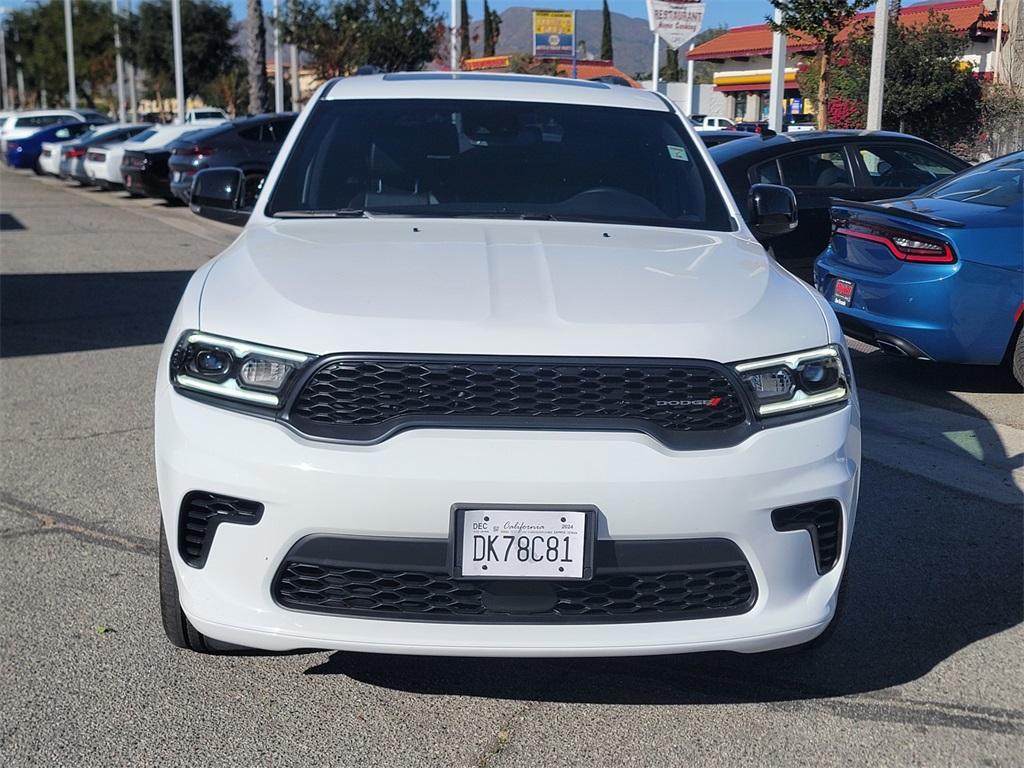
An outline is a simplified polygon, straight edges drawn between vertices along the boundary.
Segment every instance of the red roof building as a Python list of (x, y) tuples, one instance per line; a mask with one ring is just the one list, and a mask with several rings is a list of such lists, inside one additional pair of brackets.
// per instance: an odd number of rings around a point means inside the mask
[[(712, 62), (722, 65), (714, 76), (715, 91), (728, 95), (728, 117), (739, 119), (760, 119), (767, 109), (767, 95), (770, 79), (772, 33), (767, 24), (732, 28), (724, 34), (696, 47), (686, 55), (690, 60)], [(996, 28), (994, 2), (983, 0), (948, 0), (906, 6), (901, 9), (900, 22), (911, 27), (924, 26), (932, 11), (947, 16), (953, 27), (970, 39), (970, 46), (964, 58), (984, 77), (993, 71)], [(800, 61), (813, 56), (819, 47), (818, 41), (807, 35), (797, 33), (789, 36), (787, 43), (786, 96), (788, 112), (801, 112), (807, 110), (795, 78)], [(839, 36), (840, 42), (873, 18), (873, 11), (857, 15), (851, 23)]]
[[(576, 68), (576, 78), (582, 80), (602, 80), (636, 88), (641, 87), (635, 80), (619, 70), (610, 61), (598, 60), (578, 60)], [(512, 57), (505, 55), (491, 57), (468, 59), (462, 64), (462, 69), (469, 71), (492, 71), (499, 72), (508, 71)], [(564, 59), (540, 59), (537, 61), (552, 62), (556, 64), (559, 76), (572, 77), (572, 62)]]

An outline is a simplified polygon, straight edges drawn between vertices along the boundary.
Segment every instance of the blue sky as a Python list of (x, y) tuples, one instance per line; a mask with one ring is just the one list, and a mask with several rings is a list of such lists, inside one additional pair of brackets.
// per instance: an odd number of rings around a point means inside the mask
[[(727, 25), (736, 26), (761, 22), (771, 11), (768, 0), (706, 0), (705, 26)], [(591, 10), (601, 8), (601, 0), (552, 0), (542, 1), (520, 0), (493, 0), (492, 6), (500, 11), (513, 6), (544, 8)], [(609, 0), (611, 11), (634, 17), (646, 17), (646, 0)], [(484, 0), (469, 0), (469, 8), (472, 18), (481, 18)], [(228, 0), (233, 8), (236, 19), (245, 15), (246, 0)], [(27, 0), (0, 0), (5, 7), (17, 7), (26, 4)], [(440, 12), (447, 14), (451, 0), (436, 0)], [(272, 0), (263, 0), (264, 8), (269, 12), (272, 6)]]

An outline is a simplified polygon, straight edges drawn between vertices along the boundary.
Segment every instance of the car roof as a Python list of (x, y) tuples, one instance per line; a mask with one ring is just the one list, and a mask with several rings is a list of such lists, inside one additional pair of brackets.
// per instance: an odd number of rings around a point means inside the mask
[(650, 91), (599, 82), (556, 77), (515, 74), (472, 72), (417, 72), (356, 76), (337, 79), (328, 83), (321, 98), (325, 100), (358, 99), (454, 99), (559, 103), (631, 108), (665, 112), (669, 109), (661, 97)]
[(784, 153), (788, 150), (803, 146), (825, 145), (841, 140), (845, 141), (858, 137), (876, 140), (896, 140), (913, 142), (919, 144), (930, 144), (918, 137), (898, 132), (836, 129), (824, 131), (808, 131), (788, 133), (782, 133), (753, 142), (730, 142), (716, 146), (712, 152), (717, 164), (746, 155), (761, 154), (771, 156)]

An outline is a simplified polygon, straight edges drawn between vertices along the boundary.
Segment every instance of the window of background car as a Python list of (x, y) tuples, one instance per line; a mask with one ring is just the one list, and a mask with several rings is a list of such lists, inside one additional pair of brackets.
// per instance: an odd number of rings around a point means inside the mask
[(784, 184), (791, 187), (821, 187), (850, 186), (852, 177), (844, 152), (840, 149), (831, 149), (795, 154), (779, 159)]
[(860, 148), (859, 153), (864, 165), (871, 186), (878, 187), (910, 188), (916, 189), (955, 174), (959, 169), (954, 167), (935, 154), (920, 150), (895, 147), (874, 146), (870, 148)]
[(156, 133), (158, 132), (154, 129), (149, 129), (136, 134), (132, 139), (133, 142), (141, 142), (146, 140), (157, 134)]
[(271, 143), (282, 143), (286, 137), (291, 128), (294, 123), (294, 118), (291, 119), (271, 121), (264, 124), (264, 129), (261, 137), (261, 141)]
[(55, 115), (45, 115), (41, 116), (37, 116), (18, 118), (15, 123), (15, 127), (36, 127), (40, 128), (45, 127), (62, 122), (70, 121), (70, 117)]
[(777, 160), (773, 159), (757, 166), (753, 169), (752, 176), (753, 183), (782, 184)]
[(337, 100), (320, 102), (312, 113), (276, 184), (267, 214), (355, 209), (391, 214), (448, 217), (550, 217), (562, 220), (594, 221), (730, 231), (731, 222), (724, 200), (677, 116), (667, 111), (531, 102), (411, 99), (407, 100)]
[(934, 198), (955, 200), (1004, 208), (1021, 204), (1024, 199), (1024, 152), (1015, 154), (989, 162), (968, 171), (932, 189), (929, 196)]

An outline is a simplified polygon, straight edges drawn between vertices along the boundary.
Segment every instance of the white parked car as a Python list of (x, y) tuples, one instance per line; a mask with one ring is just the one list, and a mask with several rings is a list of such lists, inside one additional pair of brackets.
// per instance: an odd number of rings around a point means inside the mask
[(162, 147), (186, 134), (226, 122), (222, 120), (204, 120), (192, 123), (161, 125), (154, 126), (138, 134), (129, 141), (111, 145), (99, 145), (91, 147), (87, 150), (84, 163), (84, 172), (93, 183), (105, 189), (119, 188), (125, 183), (120, 169), (124, 152), (128, 150), (151, 149)]
[(715, 116), (699, 115), (695, 115), (691, 117), (697, 131), (706, 131), (731, 130), (735, 128), (735, 123), (728, 118)]
[(114, 132), (128, 127), (128, 124), (106, 123), (95, 127), (91, 131), (76, 137), (68, 135), (61, 137), (55, 141), (42, 143), (39, 161), (40, 168), (45, 174), (60, 175), (60, 169), (62, 157), (62, 150), (66, 148), (68, 144), (82, 142), (98, 137), (116, 135)]
[(749, 225), (684, 116), (653, 92), (558, 78), (434, 72), (339, 79), (324, 84), (301, 115), (258, 194), (237, 168), (204, 169), (194, 180), (190, 206), (202, 216), (249, 221), (227, 250), (197, 271), (183, 294), (161, 353), (155, 397), (155, 444), (161, 515), (160, 586), (164, 627), (173, 644), (195, 650), (323, 648), (392, 653), (497, 656), (599, 656), (723, 650), (754, 652), (811, 642), (834, 623), (856, 512), (860, 464), (859, 411), (842, 331), (824, 298), (778, 265), (753, 236), (779, 235), (795, 227), (796, 202), (786, 187), (754, 185)]
[(63, 122), (76, 121), (98, 123), (96, 124), (112, 122), (109, 117), (93, 110), (82, 110), (56, 109), (54, 110), (38, 110), (10, 113), (0, 124), (0, 152), (6, 152), (7, 142), (27, 137), (39, 130)]
[(224, 110), (217, 108), (201, 108), (188, 111), (186, 115), (185, 122), (190, 123), (200, 122), (210, 120), (225, 121), (229, 119), (229, 115)]

